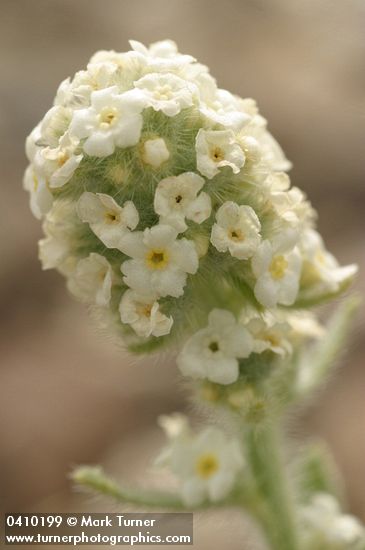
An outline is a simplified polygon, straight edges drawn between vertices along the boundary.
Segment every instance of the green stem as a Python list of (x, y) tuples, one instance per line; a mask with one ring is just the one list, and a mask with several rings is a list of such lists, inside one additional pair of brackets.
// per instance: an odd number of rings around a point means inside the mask
[(187, 510), (180, 498), (172, 493), (156, 491), (147, 491), (135, 489), (131, 489), (123, 488), (118, 485), (111, 479), (105, 475), (101, 468), (95, 467), (82, 466), (76, 469), (71, 475), (71, 479), (80, 487), (86, 488), (96, 493), (105, 495), (111, 497), (118, 502), (134, 505), (152, 508), (165, 508), (171, 510)]
[[(73, 471), (70, 476), (75, 485), (81, 488), (85, 488), (95, 493), (111, 497), (117, 502), (132, 505), (145, 507), (153, 509), (164, 509), (168, 511), (187, 511), (189, 512), (224, 506), (240, 506), (245, 505), (246, 501), (241, 492), (236, 492), (222, 502), (216, 503), (206, 501), (195, 507), (186, 506), (179, 495), (169, 492), (150, 490), (143, 490), (136, 488), (128, 488), (122, 487), (104, 473), (101, 467), (95, 466), (80, 466)], [(247, 496), (247, 490), (244, 495)]]
[(327, 328), (327, 333), (323, 339), (318, 343), (316, 347), (303, 358), (310, 368), (309, 372), (311, 376), (306, 375), (302, 380), (299, 378), (297, 390), (297, 395), (301, 397), (305, 397), (312, 394), (315, 389), (328, 378), (330, 371), (335, 365), (343, 350), (355, 316), (362, 302), (361, 298), (356, 294), (343, 301), (333, 315)]
[(298, 550), (300, 546), (295, 515), (295, 505), (288, 480), (285, 471), (285, 466), (280, 450), (281, 442), (275, 428), (271, 425), (256, 429), (250, 428), (247, 433), (246, 440), (248, 459), (256, 485), (257, 501), (254, 508), (250, 510), (260, 523), (273, 550)]

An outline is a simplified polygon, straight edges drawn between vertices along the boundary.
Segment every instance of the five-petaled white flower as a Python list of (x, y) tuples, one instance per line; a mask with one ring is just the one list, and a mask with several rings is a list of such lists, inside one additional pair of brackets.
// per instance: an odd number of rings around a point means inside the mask
[(311, 226), (315, 217), (315, 211), (307, 201), (305, 196), (298, 188), (294, 187), (290, 189), (290, 181), (288, 175), (282, 172), (277, 172), (269, 175), (265, 180), (263, 184), (263, 188), (266, 196), (266, 209), (271, 211), (269, 216), (266, 217), (266, 231), (270, 235), (270, 239), (282, 247), (292, 248), (297, 245), (300, 235), (307, 227)]
[(126, 201), (121, 208), (109, 194), (84, 192), (79, 199), (77, 206), (77, 211), (80, 218), (83, 222), (89, 223), (90, 227), (97, 237), (109, 248), (121, 248), (125, 235), (129, 233), (129, 229), (135, 229), (139, 221), (139, 215), (132, 201)]
[(218, 173), (220, 169), (227, 166), (231, 168), (234, 174), (238, 174), (245, 161), (245, 156), (243, 150), (237, 142), (234, 134), (232, 130), (224, 130), (210, 131), (200, 129), (196, 137), (196, 141), (197, 167), (200, 173), (210, 179), (214, 177)]
[(198, 256), (193, 242), (184, 238), (177, 240), (177, 232), (173, 227), (166, 225), (157, 225), (151, 228), (147, 228), (144, 232), (139, 231), (131, 233), (124, 238), (121, 251), (134, 259), (123, 262), (121, 270), (124, 275), (124, 282), (130, 287), (142, 293), (148, 293), (160, 296), (172, 296), (177, 297), (182, 296), (188, 273), (195, 274), (198, 268)]
[(71, 254), (72, 244), (78, 229), (77, 224), (77, 216), (75, 212), (75, 205), (72, 201), (64, 200), (55, 201), (51, 209), (46, 216), (43, 225), (43, 230), (46, 236), (39, 241), (39, 258), (42, 264), (44, 270), (56, 268), (63, 272), (64, 265), (70, 260)]
[(272, 312), (266, 311), (261, 314), (256, 311), (245, 308), (240, 316), (240, 321), (250, 333), (253, 338), (253, 352), (260, 353), (269, 350), (279, 355), (284, 355), (291, 352), (292, 348), (291, 344), (288, 339), (289, 334), (291, 329), (290, 325)]
[(201, 96), (200, 111), (207, 120), (214, 125), (218, 124), (222, 126), (236, 130), (242, 129), (251, 119), (251, 114), (245, 108), (246, 106), (243, 100), (235, 96), (228, 91), (224, 89), (217, 88), (215, 80), (208, 74), (203, 72), (202, 74), (199, 74), (200, 94)]
[(122, 322), (131, 325), (138, 336), (144, 337), (155, 336), (157, 337), (169, 334), (173, 323), (172, 317), (168, 317), (160, 311), (160, 306), (156, 297), (146, 296), (128, 288), (123, 295), (119, 307), (120, 316)]
[(250, 206), (244, 205), (239, 205), (231, 201), (227, 201), (221, 206), (217, 212), (216, 217), (217, 222), (213, 225), (211, 235), (211, 241), (217, 250), (221, 252), (229, 251), (232, 256), (242, 260), (250, 258), (256, 251), (261, 241), (261, 237), (260, 233), (261, 225), (259, 220), (255, 212)]
[(191, 507), (198, 506), (205, 501), (218, 502), (229, 496), (237, 479), (237, 476), (244, 467), (244, 462), (242, 450), (238, 440), (227, 437), (225, 433), (216, 427), (209, 427), (197, 434), (193, 434), (188, 428), (186, 423), (179, 420), (179, 429), (171, 434), (171, 426), (167, 424), (169, 443), (157, 460), (157, 464), (166, 466), (181, 480), (181, 496), (185, 505)]
[(334, 256), (326, 250), (322, 239), (318, 232), (313, 229), (307, 229), (302, 233), (300, 247), (303, 259), (303, 266), (301, 280), (301, 284), (303, 288), (303, 295), (310, 296), (320, 295), (330, 292), (337, 292), (345, 284), (353, 278), (356, 273), (358, 268), (355, 264), (344, 266), (340, 266)]
[(141, 114), (144, 104), (140, 91), (135, 89), (119, 94), (116, 85), (91, 93), (91, 107), (74, 111), (70, 127), (70, 134), (82, 139), (87, 138), (83, 144), (83, 149), (88, 155), (100, 157), (111, 155), (117, 147), (127, 147), (135, 145), (139, 141), (143, 120)]
[(46, 179), (42, 176), (37, 175), (32, 165), (29, 165), (26, 170), (24, 175), (23, 184), (24, 189), (29, 192), (30, 198), (30, 208), (32, 213), (37, 219), (41, 219), (51, 208), (53, 203), (53, 197)]
[(238, 358), (247, 358), (252, 351), (252, 337), (244, 327), (238, 324), (233, 314), (227, 310), (213, 309), (209, 315), (208, 326), (198, 331), (188, 340), (177, 358), (177, 363), (182, 373), (193, 378), (206, 378), (213, 382), (227, 385), (236, 381), (239, 375), (239, 365)]
[(268, 308), (273, 307), (277, 304), (289, 305), (293, 304), (297, 296), (299, 288), (299, 282), (302, 262), (299, 251), (296, 247), (292, 250), (288, 252), (282, 251), (267, 240), (261, 243), (252, 259), (252, 270), (257, 280), (254, 288), (254, 292), (257, 299), (261, 304)]
[(211, 212), (211, 200), (208, 194), (204, 192), (199, 193), (205, 183), (202, 177), (192, 172), (187, 172), (179, 175), (166, 178), (160, 181), (156, 189), (154, 201), (154, 206), (156, 213), (160, 215), (160, 222), (165, 223), (174, 227), (180, 232), (185, 231), (187, 227), (185, 219), (191, 220), (197, 223), (201, 223), (209, 217)]
[(102, 307), (108, 306), (111, 296), (111, 291), (114, 275), (111, 266), (104, 256), (96, 253), (90, 253), (88, 257), (81, 259), (77, 264), (74, 272), (68, 281), (68, 287), (73, 295), (85, 303)]
[(66, 184), (71, 178), (83, 158), (83, 154), (78, 154), (77, 150), (79, 143), (79, 139), (72, 139), (67, 133), (61, 138), (58, 147), (47, 147), (39, 149), (34, 159), (34, 164), (38, 172), (44, 175), (48, 182), (51, 188), (59, 188)]
[(58, 147), (60, 140), (67, 130), (68, 130), (72, 115), (72, 110), (66, 106), (60, 105), (54, 105), (46, 114), (39, 125), (40, 135), (39, 143), (42, 143), (41, 147), (48, 146), (54, 148)]
[(135, 87), (142, 92), (147, 105), (157, 111), (161, 111), (166, 115), (170, 117), (177, 115), (183, 109), (193, 105), (194, 97), (197, 93), (195, 86), (183, 79), (171, 73), (160, 74), (158, 73), (150, 73), (135, 82)]

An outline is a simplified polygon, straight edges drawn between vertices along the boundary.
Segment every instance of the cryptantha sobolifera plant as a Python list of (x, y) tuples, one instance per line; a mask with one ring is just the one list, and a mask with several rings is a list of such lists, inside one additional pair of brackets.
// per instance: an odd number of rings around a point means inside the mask
[(32, 213), (43, 222), (44, 237), (39, 244), (39, 255), (44, 269), (57, 269), (66, 279), (70, 292), (88, 305), (104, 328), (121, 339), (132, 354), (150, 354), (169, 349), (176, 350), (177, 364), (202, 412), (209, 411), (205, 427), (196, 433), (181, 413), (159, 419), (169, 441), (156, 462), (175, 473), (180, 487), (175, 493), (119, 487), (98, 468), (78, 468), (73, 475), (76, 482), (129, 504), (179, 510), (240, 506), (260, 524), (271, 548), (278, 550), (365, 549), (364, 529), (355, 518), (341, 512), (327, 449), (318, 444), (302, 444), (299, 459), (288, 451), (282, 431), (288, 412), (322, 384), (340, 348), (357, 300), (343, 302), (326, 329), (319, 323), (310, 308), (341, 295), (356, 274), (356, 265), (341, 267), (328, 251), (315, 227), (316, 213), (301, 190), (290, 185), (288, 160), (270, 132), (253, 98), (242, 99), (219, 87), (207, 68), (189, 55), (180, 54), (172, 41), (157, 42), (148, 47), (131, 40), (131, 52), (97, 51), (85, 69), (60, 84), (52, 107), (26, 140), (29, 163), (23, 184), (29, 192)]

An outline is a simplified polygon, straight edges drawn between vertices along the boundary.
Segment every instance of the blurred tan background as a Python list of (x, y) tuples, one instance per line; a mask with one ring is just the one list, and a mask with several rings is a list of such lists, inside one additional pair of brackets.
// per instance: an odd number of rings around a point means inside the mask
[[(62, 278), (53, 272), (41, 272), (36, 243), (41, 234), (39, 223), (30, 214), (27, 195), (22, 189), (22, 174), (27, 163), (23, 152), (25, 137), (49, 107), (59, 82), (84, 66), (93, 52), (99, 49), (127, 50), (129, 37), (147, 43), (165, 38), (175, 39), (182, 52), (191, 54), (210, 67), (220, 86), (246, 97), (255, 97), (273, 132), (294, 164), (292, 181), (307, 192), (320, 214), (320, 229), (332, 250), (343, 263), (356, 261), (365, 268), (364, 232), (365, 228), (364, 148), (365, 140), (365, 2), (358, 0), (225, 0), (35, 0), (0, 0), (0, 153), (1, 157), (0, 246), (0, 348), (0, 507), (7, 511), (29, 511), (106, 510), (101, 502), (73, 493), (66, 476), (75, 463), (103, 463), (113, 475), (139, 479), (163, 440), (155, 427), (155, 416), (184, 407), (184, 400), (173, 361), (162, 360), (153, 364), (137, 362), (100, 337), (84, 309), (67, 295)], [(341, 369), (313, 408), (301, 415), (292, 427), (296, 436), (322, 435), (330, 445), (347, 484), (349, 508), (365, 520), (365, 349), (364, 314), (354, 329)], [(246, 533), (233, 514), (228, 522), (223, 518), (197, 518), (196, 548), (231, 548), (242, 548), (242, 538)], [(356, 286), (365, 293), (363, 269)], [(246, 549), (256, 548), (247, 536)]]

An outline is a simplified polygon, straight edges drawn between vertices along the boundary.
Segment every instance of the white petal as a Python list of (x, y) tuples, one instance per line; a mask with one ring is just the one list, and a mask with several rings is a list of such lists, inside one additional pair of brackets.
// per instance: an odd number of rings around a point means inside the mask
[(178, 266), (186, 272), (191, 274), (195, 274), (198, 269), (199, 261), (195, 246), (193, 242), (184, 238), (177, 241), (174, 245), (171, 256), (176, 264)]
[(134, 114), (136, 115), (125, 116), (122, 123), (118, 126), (118, 130), (114, 132), (114, 136), (115, 144), (119, 147), (129, 147), (137, 144), (140, 138), (141, 131), (143, 123), (143, 117), (139, 114)]
[(199, 224), (206, 220), (210, 216), (211, 212), (211, 199), (209, 195), (205, 192), (201, 192), (199, 196), (188, 206), (186, 214), (187, 218)]
[(156, 292), (161, 296), (165, 296), (170, 295), (174, 297), (178, 297), (183, 295), (183, 290), (186, 283), (186, 273), (177, 269), (168, 269), (163, 271), (157, 272), (151, 272), (151, 286), (152, 290)]
[(114, 152), (115, 148), (113, 137), (110, 131), (106, 132), (96, 131), (90, 135), (90, 136), (85, 142), (83, 146), (85, 153), (91, 156), (99, 157), (103, 157), (111, 155)]
[(189, 507), (193, 507), (197, 506), (203, 502), (206, 497), (206, 484), (202, 480), (195, 478), (188, 480), (184, 482), (182, 489), (182, 498), (185, 505)]
[(238, 361), (234, 358), (224, 357), (218, 359), (215, 361), (210, 361), (206, 370), (206, 377), (213, 382), (225, 385), (231, 384), (237, 380), (239, 375), (239, 368)]
[(175, 241), (177, 234), (176, 230), (170, 226), (164, 225), (157, 225), (153, 227), (146, 229), (143, 234), (143, 242), (147, 248), (162, 248), (169, 247)]
[(277, 304), (278, 300), (279, 287), (277, 283), (267, 274), (259, 278), (254, 288), (254, 292), (255, 296), (260, 303), (266, 307), (269, 308), (273, 307)]
[(128, 256), (133, 258), (140, 259), (144, 258), (146, 253), (147, 249), (144, 243), (144, 235), (142, 231), (136, 231), (132, 233), (126, 233), (121, 240), (119, 246), (119, 250)]
[(93, 130), (96, 126), (96, 114), (89, 109), (82, 109), (74, 111), (72, 120), (69, 128), (70, 134), (75, 136), (81, 139), (88, 137)]
[(218, 502), (228, 496), (232, 489), (234, 484), (235, 478), (234, 473), (227, 471), (219, 471), (217, 475), (212, 478), (208, 485), (208, 491), (210, 499), (214, 502)]
[(143, 260), (128, 260), (122, 263), (121, 267), (121, 271), (126, 276), (122, 279), (129, 287), (138, 291), (142, 293), (149, 293), (153, 294), (156, 290), (153, 286), (151, 280), (151, 272), (146, 269), (145, 265)]

